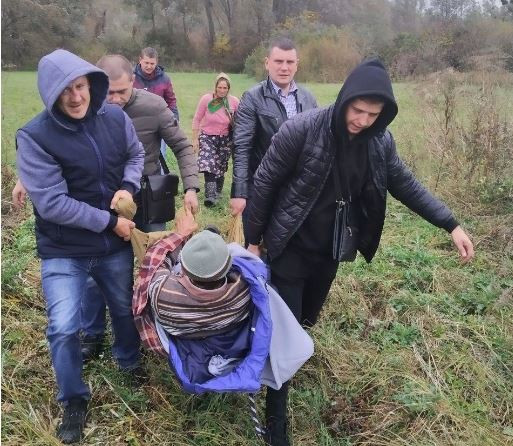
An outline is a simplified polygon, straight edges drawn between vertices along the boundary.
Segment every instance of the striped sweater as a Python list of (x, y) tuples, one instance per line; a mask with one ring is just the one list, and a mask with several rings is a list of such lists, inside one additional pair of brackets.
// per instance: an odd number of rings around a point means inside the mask
[(232, 271), (228, 274), (223, 285), (215, 289), (206, 289), (197, 287), (186, 275), (175, 271), (170, 261), (167, 259), (159, 266), (150, 283), (148, 292), (153, 314), (155, 318), (169, 334), (191, 339), (197, 339), (225, 332), (244, 320), (249, 316), (251, 308), (251, 298), (247, 284), (238, 272)]

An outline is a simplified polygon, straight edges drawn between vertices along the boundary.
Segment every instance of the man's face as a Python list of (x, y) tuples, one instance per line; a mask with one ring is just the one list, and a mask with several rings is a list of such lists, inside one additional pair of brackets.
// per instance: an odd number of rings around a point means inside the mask
[(378, 102), (370, 102), (360, 99), (356, 99), (348, 105), (346, 112), (346, 124), (347, 130), (350, 135), (357, 135), (374, 124), (384, 106), (384, 103)]
[(88, 78), (85, 76), (80, 76), (71, 82), (63, 91), (58, 98), (57, 103), (58, 108), (66, 115), (74, 119), (82, 119), (86, 114), (89, 107), (91, 98), (90, 95), (90, 86)]
[(273, 47), (269, 55), (265, 60), (265, 66), (272, 81), (280, 88), (286, 88), (293, 79), (298, 67), (298, 60), (296, 49), (288, 50), (283, 50), (277, 47)]
[(119, 79), (115, 80), (109, 80), (109, 89), (107, 95), (107, 103), (118, 105), (124, 107), (130, 99), (133, 90), (133, 86), (134, 76), (128, 76), (128, 74), (123, 74)]
[(150, 75), (153, 73), (157, 65), (157, 58), (152, 58), (145, 56), (144, 57), (140, 57), (139, 60), (142, 70), (145, 74)]

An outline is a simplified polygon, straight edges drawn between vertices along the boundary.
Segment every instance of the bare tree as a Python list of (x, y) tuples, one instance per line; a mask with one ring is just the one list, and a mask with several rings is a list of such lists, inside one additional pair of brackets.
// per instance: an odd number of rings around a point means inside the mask
[(215, 30), (213, 18), (213, 7), (212, 0), (204, 0), (205, 11), (207, 19), (208, 29), (208, 36), (209, 48), (213, 48), (216, 38), (215, 34)]
[(226, 18), (226, 19), (228, 26), (230, 38), (233, 38), (233, 26), (234, 18), (235, 0), (218, 0), (218, 1), (223, 12)]
[(284, 22), (287, 16), (287, 7), (288, 5), (287, 0), (273, 0), (272, 9), (275, 19), (276, 23), (280, 23)]
[(431, 0), (430, 5), (431, 3), (430, 11), (432, 14), (440, 18), (445, 22), (454, 20), (459, 18), (463, 18), (469, 12), (476, 9), (476, 4), (475, 0)]
[(392, 7), (392, 24), (395, 32), (414, 32), (418, 30), (421, 13), (424, 8), (425, 4), (424, 0), (395, 0), (395, 1)]

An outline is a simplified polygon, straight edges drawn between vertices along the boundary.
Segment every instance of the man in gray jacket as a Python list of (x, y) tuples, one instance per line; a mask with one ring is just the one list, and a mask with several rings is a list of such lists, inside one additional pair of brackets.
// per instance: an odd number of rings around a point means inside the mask
[[(127, 115), (132, 119), (137, 135), (145, 150), (144, 166), (143, 175), (153, 175), (161, 172), (159, 159), (161, 140), (164, 140), (176, 156), (185, 193), (184, 200), (184, 206), (194, 214), (198, 210), (197, 192), (199, 188), (198, 170), (196, 158), (190, 143), (163, 99), (159, 96), (142, 89), (133, 88), (134, 78), (132, 64), (122, 55), (108, 55), (103, 57), (97, 62), (97, 66), (106, 72), (109, 77), (109, 89), (107, 95), (107, 102), (121, 106)], [(82, 352), (84, 360), (92, 359), (100, 354), (103, 347), (103, 342), (105, 327), (105, 303), (94, 284), (89, 285), (88, 299), (84, 300), (82, 310), (83, 325)], [(145, 232), (165, 230), (165, 224), (145, 224), (142, 220), (142, 215), (140, 203), (136, 194), (134, 198), (138, 206), (138, 211), (134, 219), (137, 227)]]
[[(133, 88), (135, 78), (131, 64), (123, 55), (105, 55), (97, 62), (97, 66), (106, 72), (109, 77), (109, 89), (106, 102), (121, 106), (127, 115), (132, 119), (137, 135), (145, 150), (145, 158), (143, 175), (152, 175), (160, 173), (159, 155), (160, 151), (160, 141), (164, 140), (172, 150), (177, 160), (185, 194), (184, 199), (184, 205), (195, 214), (198, 208), (198, 204), (196, 192), (199, 191), (199, 185), (197, 161), (191, 144), (184, 133), (178, 125), (177, 121), (164, 100), (159, 96), (142, 89)], [(146, 232), (150, 232), (164, 229), (164, 224), (143, 225), (136, 214), (135, 220), (138, 228)]]
[(236, 123), (234, 131), (233, 176), (230, 205), (233, 216), (243, 213), (244, 221), (246, 216), (245, 209), (247, 200), (251, 199), (253, 191), (253, 176), (269, 146), (273, 135), (277, 132), (283, 123), (297, 114), (318, 107), (315, 98), (305, 89), (295, 83), (294, 76), (297, 70), (299, 61), (296, 48), (293, 42), (288, 38), (280, 37), (271, 42), (265, 62), (268, 78), (244, 93), (236, 114)]

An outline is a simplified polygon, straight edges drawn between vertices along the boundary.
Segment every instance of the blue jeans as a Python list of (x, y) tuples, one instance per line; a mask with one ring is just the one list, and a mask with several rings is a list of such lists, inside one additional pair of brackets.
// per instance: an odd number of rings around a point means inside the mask
[[(83, 300), (81, 313), (82, 323), (81, 327), (84, 334), (88, 336), (100, 336), (104, 335), (106, 327), (106, 307), (105, 300), (99, 288), (93, 279), (89, 278), (87, 282), (87, 290)], [(137, 228), (144, 232), (150, 233), (148, 232), (164, 231), (167, 224), (163, 223), (143, 224), (136, 222)]]
[(79, 332), (81, 328), (81, 306), (87, 286), (88, 276), (92, 277), (105, 297), (110, 311), (115, 339), (112, 350), (114, 356), (122, 369), (131, 369), (138, 366), (140, 358), (140, 338), (134, 323), (131, 306), (133, 279), (133, 254), (131, 248), (127, 247), (121, 251), (107, 256), (79, 258), (55, 258), (42, 260), (42, 284), (45, 297), (48, 320), (47, 338), (49, 342), (53, 365), (59, 390), (57, 398), (61, 403), (77, 397), (90, 398), (90, 392), (82, 377), (82, 359), (80, 347)]

